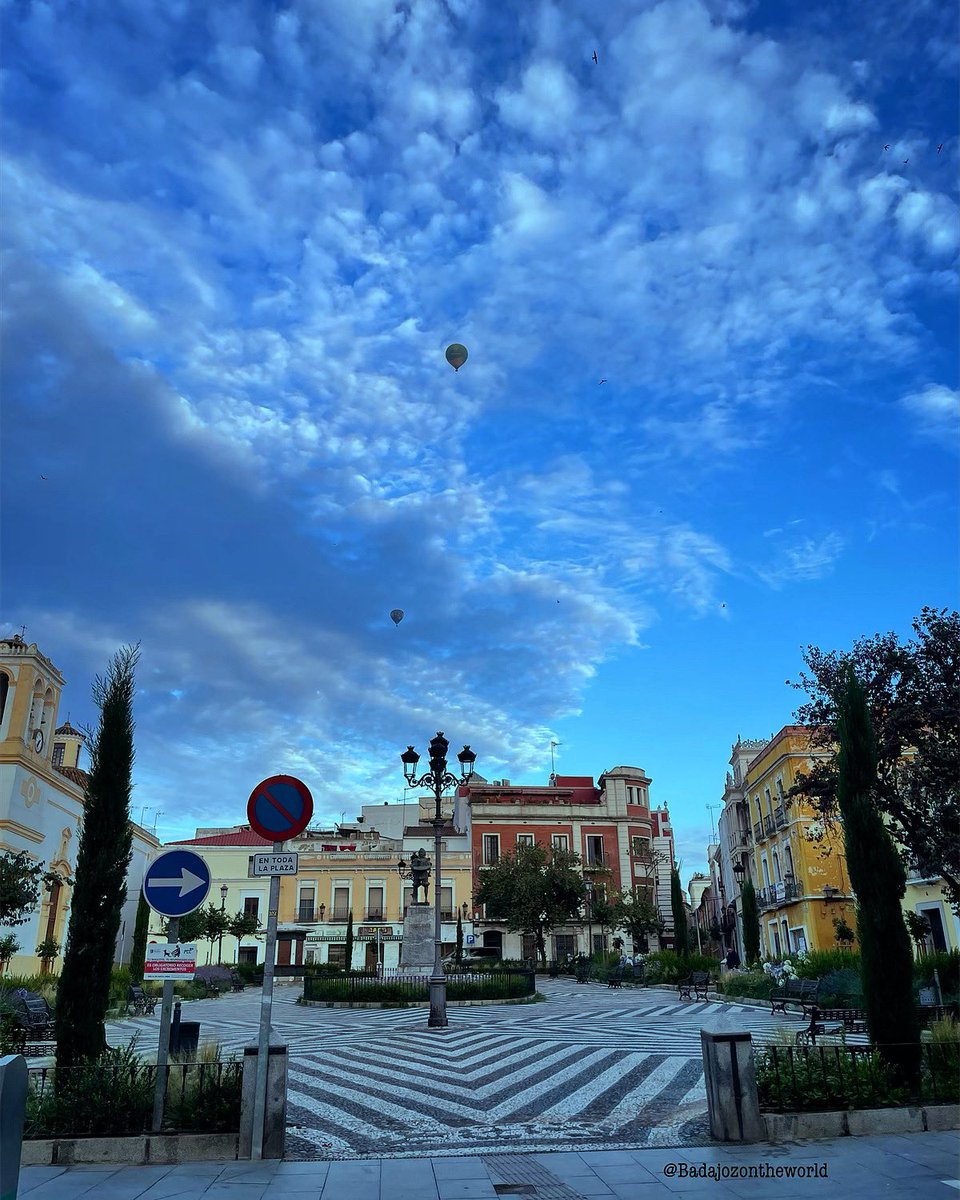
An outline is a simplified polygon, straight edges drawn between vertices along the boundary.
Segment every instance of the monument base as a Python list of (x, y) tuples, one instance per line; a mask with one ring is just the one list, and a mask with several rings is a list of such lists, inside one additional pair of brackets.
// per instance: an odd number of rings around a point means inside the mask
[(400, 972), (421, 975), (430, 975), (433, 971), (435, 948), (434, 942), (435, 930), (434, 908), (428, 904), (416, 903), (408, 907), (404, 922), (400, 959)]

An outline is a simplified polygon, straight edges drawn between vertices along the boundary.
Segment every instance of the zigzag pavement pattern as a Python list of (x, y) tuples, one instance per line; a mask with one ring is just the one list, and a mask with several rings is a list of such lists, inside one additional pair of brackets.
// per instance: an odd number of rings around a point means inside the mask
[(299, 1056), (290, 1066), (288, 1100), (288, 1157), (413, 1156), (438, 1153), (494, 1153), (508, 1146), (541, 1149), (680, 1144), (705, 1140), (705, 1095), (701, 1061), (682, 1055), (631, 1051), (595, 1045), (572, 1052), (569, 1044), (555, 1040), (501, 1035), (481, 1030), (449, 1030), (430, 1034), (397, 1033), (381, 1045), (341, 1046), (336, 1054)]

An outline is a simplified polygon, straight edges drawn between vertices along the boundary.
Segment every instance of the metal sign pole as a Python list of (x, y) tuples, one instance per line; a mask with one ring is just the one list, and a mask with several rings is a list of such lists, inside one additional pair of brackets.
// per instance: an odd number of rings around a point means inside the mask
[[(151, 1130), (155, 1134), (161, 1131), (166, 1092), (170, 1028), (175, 982), (172, 978), (165, 978), (163, 984), (163, 989), (154, 1102)], [(169, 942), (176, 943), (178, 939), (179, 917), (170, 917), (168, 921), (167, 936)]]
[[(268, 1064), (276, 949), (278, 910), (281, 879), (279, 875), (272, 875), (270, 883), (263, 983), (262, 990), (255, 1085), (251, 1156), (253, 1160), (262, 1160), (265, 1130), (266, 1097), (268, 1082)], [(283, 850), (283, 841), (273, 843), (273, 853), (280, 854)]]

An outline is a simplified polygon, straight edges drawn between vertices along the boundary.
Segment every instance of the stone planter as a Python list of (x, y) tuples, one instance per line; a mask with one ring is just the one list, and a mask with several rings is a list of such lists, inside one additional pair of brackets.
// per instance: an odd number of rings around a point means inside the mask
[(796, 1113), (762, 1113), (768, 1141), (785, 1142), (812, 1139), (831, 1139), (843, 1136), (860, 1136), (960, 1129), (960, 1105), (933, 1105), (924, 1107), (880, 1108), (843, 1111)]
[(61, 1138), (27, 1140), (22, 1143), (21, 1166), (118, 1163), (137, 1164), (158, 1163), (169, 1164), (204, 1161), (225, 1161), (238, 1159), (238, 1134), (148, 1134), (126, 1137)]

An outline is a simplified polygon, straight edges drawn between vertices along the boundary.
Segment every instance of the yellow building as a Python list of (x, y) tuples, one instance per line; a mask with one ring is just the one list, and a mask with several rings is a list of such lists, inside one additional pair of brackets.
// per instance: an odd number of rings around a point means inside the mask
[[(355, 824), (330, 831), (308, 830), (285, 846), (298, 854), (299, 875), (281, 877), (276, 962), (282, 966), (345, 961), (347, 921), (352, 914), (354, 940), (352, 968), (373, 967), (379, 961), (385, 969), (399, 965), (404, 913), (411, 900), (410, 884), (397, 873), (399, 861), (422, 847), (433, 853), (433, 830), (426, 822), (427, 807), (417, 804), (366, 806)], [(164, 849), (185, 846), (200, 854), (211, 870), (210, 902), (232, 915), (239, 911), (256, 915), (264, 927), (258, 935), (237, 939), (227, 934), (216, 946), (200, 944), (200, 961), (263, 963), (270, 879), (251, 875), (253, 854), (273, 849), (246, 825), (225, 829), (198, 829), (195, 837), (167, 844)], [(472, 875), (468, 831), (462, 832), (449, 824), (442, 842), (442, 881), (440, 895), (444, 952), (455, 949), (457, 916), (459, 912), (466, 940), (473, 936), (471, 900)], [(150, 936), (160, 937), (160, 925), (155, 919)]]
[[(0, 639), (0, 851), (23, 852), (36, 863), (65, 877), (74, 877), (87, 774), (79, 765), (84, 735), (68, 722), (57, 723), (65, 680), (53, 662), (20, 635)], [(43, 891), (37, 908), (22, 925), (0, 926), (0, 936), (13, 935), (20, 947), (9, 963), (10, 974), (34, 974), (46, 969), (59, 972), (60, 957), (42, 961), (35, 952), (39, 943), (50, 942), (62, 949), (67, 930), (73, 888), (58, 883)], [(142, 879), (160, 844), (153, 834), (132, 822), (132, 855), (127, 877), (127, 891), (115, 953), (116, 963), (128, 961)]]
[[(903, 911), (915, 913), (926, 919), (929, 930), (922, 952), (960, 949), (960, 920), (946, 900), (943, 893), (944, 881), (940, 878), (924, 878), (914, 871), (908, 873), (906, 892), (902, 902)], [(915, 955), (921, 952), (915, 947)]]
[(742, 789), (749, 819), (748, 866), (756, 889), (760, 915), (762, 956), (775, 959), (802, 949), (826, 949), (838, 946), (836, 921), (856, 932), (854, 901), (846, 865), (843, 836), (839, 823), (824, 823), (807, 802), (787, 797), (799, 773), (808, 773), (815, 758), (824, 753), (810, 748), (808, 731), (802, 726), (789, 725), (782, 728), (748, 763)]

